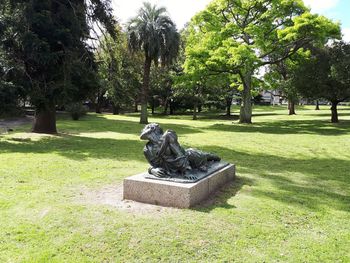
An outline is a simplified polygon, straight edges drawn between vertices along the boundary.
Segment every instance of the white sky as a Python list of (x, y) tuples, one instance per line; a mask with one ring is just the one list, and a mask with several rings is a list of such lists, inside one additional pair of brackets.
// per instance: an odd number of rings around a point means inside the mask
[[(160, 6), (166, 7), (170, 16), (177, 25), (178, 28), (180, 29), (198, 12), (204, 9), (211, 0), (148, 0), (153, 4)], [(112, 0), (114, 11), (115, 9), (115, 14), (122, 24), (127, 23), (128, 19), (136, 15), (137, 10), (142, 6), (142, 4), (146, 0)]]
[[(177, 25), (178, 28), (180, 29), (198, 12), (204, 9), (211, 0), (148, 0), (150, 3), (160, 6), (166, 7), (170, 16)], [(112, 0), (114, 11), (115, 9), (115, 14), (121, 23), (124, 24), (128, 21), (128, 19), (136, 15), (137, 10), (142, 6), (142, 3), (147, 0)], [(327, 15), (328, 11), (336, 7), (340, 0), (303, 0), (306, 6), (310, 7), (314, 13), (319, 13)], [(350, 28), (343, 28), (344, 40), (345, 40), (350, 42)]]
[[(329, 12), (334, 12), (334, 8), (335, 10), (340, 2), (340, 0), (304, 0), (305, 5), (309, 7), (310, 7), (313, 12), (322, 14), (326, 16), (328, 16)], [(349, 27), (345, 27), (343, 26), (342, 30), (343, 36), (343, 40), (347, 41), (345, 42), (350, 42), (350, 29)], [(343, 22), (345, 21), (341, 21), (339, 22)]]
[(339, 0), (304, 0), (305, 5), (309, 7), (311, 7), (312, 11), (317, 13), (321, 13), (328, 10), (334, 8), (332, 7), (336, 7), (339, 2)]

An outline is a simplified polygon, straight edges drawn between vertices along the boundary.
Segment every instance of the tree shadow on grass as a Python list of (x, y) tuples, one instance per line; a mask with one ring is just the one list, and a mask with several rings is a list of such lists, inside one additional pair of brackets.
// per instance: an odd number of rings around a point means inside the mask
[(67, 135), (58, 135), (60, 136), (44, 137), (39, 140), (23, 139), (25, 140), (10, 139), (6, 141), (1, 139), (0, 144), (0, 153), (33, 153), (38, 154), (53, 153), (70, 159), (82, 161), (88, 158), (105, 159), (110, 159), (118, 161), (131, 160), (140, 161), (144, 161), (144, 157), (142, 153), (142, 150), (144, 146), (144, 142), (136, 140), (126, 140), (102, 138), (96, 138)]
[[(6, 140), (0, 140), (0, 153), (16, 152), (19, 153), (35, 153), (39, 154), (48, 153), (53, 153), (75, 160), (84, 160), (88, 158), (124, 160), (128, 160), (145, 161), (142, 152), (145, 142), (138, 139), (141, 131), (144, 126), (136, 122), (127, 120), (111, 120), (101, 116), (95, 115), (91, 115), (79, 121), (72, 121), (66, 116), (60, 116), (59, 127), (60, 134), (48, 137), (44, 136), (38, 139), (24, 138), (9, 138)], [(161, 126), (165, 129), (173, 129), (180, 135), (184, 134), (199, 133), (203, 131), (186, 125), (165, 124)], [(94, 138), (94, 133), (103, 133), (105, 132), (112, 132), (130, 135), (135, 137), (135, 140), (131, 139), (119, 139), (117, 134), (111, 138)], [(93, 135), (81, 136), (78, 135), (91, 133)]]
[[(39, 154), (48, 153), (52, 153), (63, 156), (70, 159), (77, 160), (84, 160), (88, 158), (122, 160), (129, 160), (142, 161), (146, 162), (142, 152), (145, 142), (138, 139), (141, 131), (144, 126), (134, 121), (122, 120), (111, 120), (101, 116), (95, 115), (91, 115), (79, 121), (72, 121), (66, 116), (60, 116), (59, 127), (60, 134), (48, 137), (44, 136), (38, 139), (24, 138), (25, 139), (15, 137), (4, 140), (0, 140), (0, 153), (16, 152), (17, 153), (34, 153)], [(179, 135), (186, 134), (199, 133), (203, 131), (186, 125), (164, 124), (162, 129), (174, 129)], [(131, 139), (118, 139), (118, 134), (112, 136), (115, 138), (95, 138), (93, 133), (103, 133), (105, 132), (114, 132), (134, 136), (135, 140)], [(91, 133), (91, 135), (83, 136), (78, 135)]]
[(275, 116), (280, 115), (280, 116), (284, 116), (287, 114), (283, 114), (274, 112), (259, 112), (257, 113), (253, 113), (252, 116), (255, 117), (271, 116)]
[(214, 209), (218, 208), (231, 209), (236, 208), (235, 206), (228, 203), (228, 200), (236, 195), (241, 190), (244, 185), (247, 185), (252, 186), (254, 182), (253, 180), (245, 177), (242, 177), (236, 176), (236, 178), (231, 182), (216, 191), (216, 192), (212, 193), (208, 199), (193, 207), (192, 210), (195, 210), (201, 212), (209, 212)]
[(339, 135), (350, 134), (350, 121), (343, 121), (337, 124), (333, 124), (322, 120), (288, 120), (286, 121), (262, 122), (255, 123), (250, 125), (230, 124), (215, 124), (209, 127), (209, 129), (220, 131), (231, 132), (241, 132), (256, 133), (279, 134), (313, 134), (330, 136), (331, 135)]
[[(140, 135), (141, 131), (145, 126), (144, 124), (140, 124), (136, 121), (122, 120), (115, 120), (106, 118), (104, 115), (90, 115), (78, 121), (72, 121), (68, 119), (64, 118), (59, 122), (59, 132), (66, 132), (72, 134), (102, 132), (113, 132), (133, 135), (138, 136)], [(172, 124), (167, 123), (161, 124), (162, 130), (170, 129), (175, 130), (179, 135), (184, 134), (202, 133), (201, 130), (188, 125), (180, 124)]]
[[(235, 208), (228, 204), (228, 200), (236, 195), (244, 185), (253, 185), (252, 191), (249, 192), (250, 195), (262, 198), (271, 199), (294, 206), (303, 207), (314, 211), (318, 211), (325, 207), (342, 211), (350, 212), (350, 177), (348, 173), (348, 167), (350, 167), (350, 160), (344, 160), (332, 158), (295, 159), (261, 153), (254, 154), (236, 151), (222, 147), (210, 146), (212, 147), (203, 147), (203, 150), (217, 153), (226, 160), (237, 165), (236, 172), (238, 177), (231, 187), (226, 188), (222, 196), (215, 196), (212, 205), (195, 208), (200, 211), (207, 212), (218, 207), (228, 208)], [(263, 182), (271, 187), (264, 186)]]
[[(328, 112), (330, 113), (313, 113), (315, 114), (309, 113), (303, 113), (303, 116), (307, 116), (324, 117), (329, 118), (330, 121), (331, 117), (331, 111)], [(339, 121), (341, 122), (344, 121), (341, 117), (345, 117), (350, 115), (349, 111), (345, 112), (344, 113), (345, 109), (342, 110), (338, 110)]]

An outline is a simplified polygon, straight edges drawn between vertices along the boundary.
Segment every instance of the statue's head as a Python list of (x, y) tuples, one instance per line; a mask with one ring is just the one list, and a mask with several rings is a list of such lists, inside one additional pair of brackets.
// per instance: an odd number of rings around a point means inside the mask
[(159, 125), (160, 124), (152, 123), (147, 125), (146, 125), (142, 131), (141, 132), (140, 139), (145, 140), (150, 140), (158, 138), (162, 136), (163, 132), (163, 131)]

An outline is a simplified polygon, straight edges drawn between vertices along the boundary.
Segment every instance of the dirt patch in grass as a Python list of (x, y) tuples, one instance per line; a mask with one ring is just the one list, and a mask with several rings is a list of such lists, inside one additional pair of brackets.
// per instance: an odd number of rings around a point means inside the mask
[(128, 200), (123, 200), (123, 187), (120, 183), (119, 185), (109, 185), (99, 189), (89, 189), (85, 188), (81, 189), (79, 197), (78, 202), (82, 204), (99, 205), (105, 205), (113, 207), (119, 210), (134, 214), (147, 214), (162, 213), (174, 211), (179, 210), (175, 208), (164, 207), (148, 204), (141, 203)]

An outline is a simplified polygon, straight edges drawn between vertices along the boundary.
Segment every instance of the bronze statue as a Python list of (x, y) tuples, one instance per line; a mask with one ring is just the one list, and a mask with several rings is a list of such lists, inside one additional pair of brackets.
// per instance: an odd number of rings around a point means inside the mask
[(151, 166), (148, 171), (148, 173), (158, 178), (180, 178), (195, 181), (204, 176), (213, 165), (215, 163), (220, 163), (220, 159), (217, 155), (200, 151), (193, 148), (185, 149), (179, 144), (177, 135), (173, 130), (168, 130), (164, 133), (160, 126), (157, 124), (153, 123), (145, 126), (145, 127), (142, 131), (140, 138), (143, 140), (148, 140), (148, 142), (144, 148), (144, 154)]

